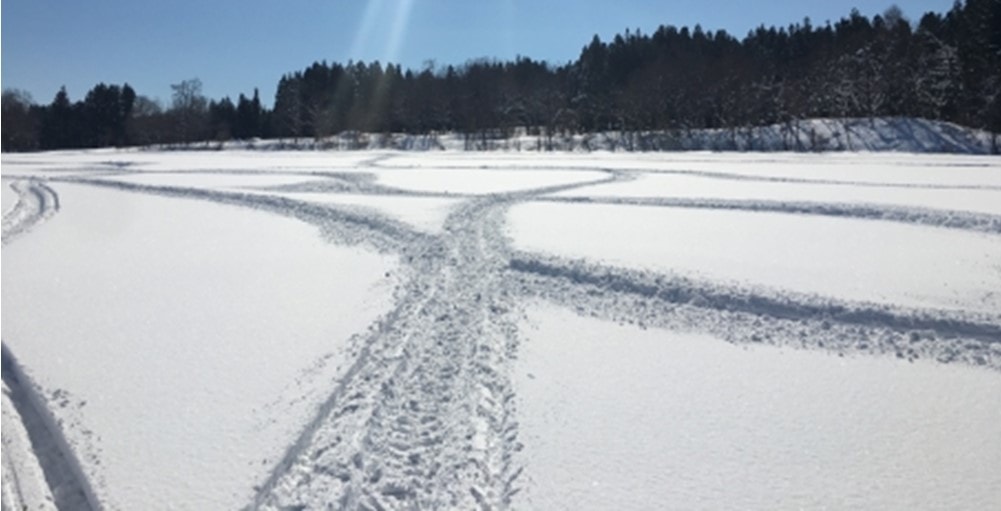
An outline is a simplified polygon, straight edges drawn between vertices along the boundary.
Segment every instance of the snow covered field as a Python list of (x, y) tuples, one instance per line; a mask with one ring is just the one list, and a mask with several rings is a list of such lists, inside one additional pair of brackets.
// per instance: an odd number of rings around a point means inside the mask
[(34, 381), (50, 391), (58, 417), (81, 426), (66, 432), (72, 444), (87, 448), (79, 453), (85, 472), (102, 475), (95, 488), (101, 500), (121, 509), (153, 509), (163, 502), (196, 502), (212, 508), (237, 508), (252, 496), (251, 490), (326, 394), (339, 366), (348, 364), (336, 353), (354, 333), (361, 332), (391, 305), (392, 288), (385, 275), (396, 268), (392, 258), (325, 244), (309, 225), (253, 211), (248, 212), (198, 202), (125, 194), (105, 189), (66, 184), (59, 187), (61, 211), (40, 230), (4, 249), (3, 334)]
[[(814, 352), (737, 346), (704, 335), (645, 330), (577, 316), (565, 309), (537, 303), (530, 309), (515, 390), (520, 395), (533, 396), (521, 405), (520, 439), (527, 447), (518, 455), (528, 477), (514, 507), (540, 509), (838, 509), (988, 509), (998, 499), (1001, 409), (990, 399), (1000, 391), (997, 374), (922, 361), (911, 364), (876, 358), (841, 359)], [(980, 493), (970, 488), (992, 488)]]
[(704, 153), (559, 155), (365, 152), (101, 151), (3, 155), (3, 508), (210, 509), (245, 508), (645, 509), (658, 508), (986, 508), (1001, 499), (1001, 162), (997, 157), (892, 154), (720, 154)]
[(761, 286), (840, 299), (943, 309), (954, 309), (992, 314), (1001, 321), (1001, 281), (998, 274), (1001, 239), (998, 235), (852, 218), (760, 212), (592, 204), (529, 203), (513, 207), (508, 219), (515, 249), (597, 260), (619, 266), (644, 268), (667, 274), (674, 273), (711, 281)]
[(16, 191), (14, 190), (5, 182), (1, 188), (0, 186), (0, 192), (2, 192), (2, 209), (4, 214), (10, 211), (16, 204), (18, 195)]

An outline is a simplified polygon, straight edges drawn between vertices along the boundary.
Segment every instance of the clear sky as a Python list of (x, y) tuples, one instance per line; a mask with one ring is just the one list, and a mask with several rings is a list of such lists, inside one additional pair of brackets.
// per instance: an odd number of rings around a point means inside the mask
[[(693, 26), (698, 22), (707, 30), (723, 29), (740, 38), (759, 24), (784, 26), (810, 17), (814, 26), (846, 16), (854, 6), (867, 17), (883, 12), (894, 0), (803, 0), (799, 1), (667, 0), (312, 0), (7, 0), (2, 2), (2, 86), (27, 90), (38, 103), (49, 103), (62, 84), (76, 101), (97, 83), (130, 83), (137, 93), (170, 102), (170, 84), (196, 77), (202, 79), (206, 96), (216, 99), (260, 89), (262, 101), (270, 106), (280, 75), (305, 68), (314, 61), (346, 62), (350, 59), (399, 63), (418, 70), (430, 59), (440, 65), (461, 64), (472, 58), (488, 57), (508, 60), (520, 55), (559, 64), (573, 60), (596, 33), (605, 41), (628, 28), (650, 34), (658, 25)], [(900, 0), (896, 2), (914, 22), (926, 11), (946, 12), (953, 0)]]

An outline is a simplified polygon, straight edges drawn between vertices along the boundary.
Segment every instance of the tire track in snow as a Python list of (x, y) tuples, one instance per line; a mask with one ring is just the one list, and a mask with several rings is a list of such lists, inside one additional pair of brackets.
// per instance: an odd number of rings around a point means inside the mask
[[(851, 353), (883, 353), (905, 358), (927, 357), (1001, 369), (997, 320), (935, 311), (896, 311), (865, 304), (818, 305), (816, 298), (729, 289), (713, 282), (671, 281), (664, 285), (665, 276), (522, 253), (512, 254), (502, 232), (505, 210), (516, 203), (534, 200), (563, 200), (547, 194), (633, 178), (635, 173), (605, 170), (607, 179), (468, 198), (447, 218), (443, 235), (423, 234), (383, 216), (269, 195), (73, 178), (64, 181), (252, 208), (292, 217), (318, 226), (334, 243), (367, 244), (380, 251), (398, 254), (405, 265), (395, 308), (367, 331), (352, 338), (355, 360), (259, 488), (249, 507), (270, 509), (343, 507), (364, 509), (457, 508), (505, 509), (516, 492), (520, 469), (512, 464), (512, 453), (519, 449), (514, 399), (508, 374), (518, 341), (519, 308), (526, 297), (550, 300), (584, 314), (647, 326), (708, 331), (733, 342), (767, 343)], [(384, 194), (386, 190), (368, 187), (367, 193)]]
[(73, 450), (63, 436), (58, 422), (45, 405), (46, 399), (38, 394), (36, 386), (24, 372), (5, 343), (2, 347), (2, 380), (9, 393), (9, 397), (28, 435), (32, 451), (37, 459), (55, 503), (57, 509), (90, 510), (98, 510), (102, 508)]
[[(610, 172), (640, 176), (644, 174), (683, 176), (722, 180), (817, 185), (831, 185), (855, 187), (878, 188), (926, 189), (931, 190), (972, 190), (1001, 191), (1001, 186), (984, 184), (959, 184), (911, 183), (848, 180), (802, 177), (756, 175), (743, 173), (686, 169), (660, 169), (653, 167), (599, 167), (567, 165), (563, 166), (519, 165), (517, 161), (506, 164), (486, 164), (475, 166), (447, 166), (443, 168), (462, 170), (502, 170), (526, 172), (565, 171), (589, 171)], [(415, 165), (390, 165), (380, 167), (387, 169), (425, 169), (430, 167)], [(991, 166), (986, 165), (940, 165), (949, 167), (956, 166), (983, 168)], [(767, 162), (752, 160), (746, 163), (758, 164)], [(705, 159), (706, 163), (718, 164), (721, 162)], [(515, 169), (509, 165), (518, 165)]]
[[(866, 219), (997, 234), (1001, 234), (1001, 216), (986, 213), (863, 203), (840, 203), (749, 199), (624, 197), (553, 197), (540, 192), (535, 200), (549, 202), (581, 204), (625, 205), (781, 213)], [(296, 193), (340, 193), (366, 195), (430, 198), (471, 199), (477, 195), (440, 192), (404, 190), (377, 184), (374, 174), (324, 172), (304, 174), (296, 173), (285, 174), (322, 177), (326, 180), (253, 188), (265, 192)], [(236, 194), (195, 188), (143, 185), (111, 180), (107, 181), (81, 178), (65, 180), (170, 195), (184, 195), (212, 199), (218, 202), (237, 203), (281, 213), (281, 205), (274, 202), (282, 198), (264, 196), (258, 202)], [(609, 169), (590, 169), (590, 171), (604, 172), (618, 177), (615, 182), (633, 179), (642, 173)], [(215, 174), (257, 174), (252, 172), (211, 171)], [(291, 210), (303, 209), (307, 202), (297, 201), (300, 205)], [(368, 217), (374, 214), (367, 212), (360, 216)], [(382, 217), (381, 222), (395, 222)], [(340, 206), (342, 212), (352, 209)], [(591, 183), (571, 189), (595, 185)], [(396, 230), (404, 225), (397, 222)]]
[(508, 507), (520, 471), (512, 465), (512, 453), (518, 448), (513, 395), (508, 374), (517, 343), (516, 296), (503, 275), (509, 259), (506, 242), (501, 233), (504, 211), (512, 204), (543, 194), (595, 184), (590, 182), (487, 196), (466, 201), (447, 218), (443, 238), (406, 257), (410, 278), (396, 308), (362, 341), (358, 358), (336, 390), (261, 487), (251, 507), (269, 509), (339, 507), (351, 509), (473, 508), (494, 509)]
[(647, 327), (655, 327), (708, 333), (735, 343), (759, 343), (831, 351), (841, 354), (884, 354), (906, 359), (929, 358), (945, 363), (955, 362), (1001, 370), (1001, 315), (980, 314), (957, 311), (907, 309), (876, 304), (839, 301), (823, 297), (736, 287), (653, 272), (610, 267), (586, 261), (565, 259), (539, 254), (517, 253), (512, 256), (509, 271), (510, 278), (526, 297), (547, 300), (575, 311), (579, 314)]
[(619, 197), (547, 197), (538, 200), (549, 202), (585, 204), (626, 205), (760, 212), (769, 212), (868, 219), (974, 231), (1001, 235), (1001, 216), (975, 212), (936, 210), (936, 209), (867, 204), (829, 203), (765, 200), (742, 200), (699, 198), (641, 198)]
[(11, 399), (12, 392), (4, 382), (3, 386), (2, 405), (3, 437), (2, 444), (2, 510), (8, 511), (31, 509), (41, 511), (57, 509), (40, 463), (31, 446), (30, 437), (22, 419)]
[(515, 272), (567, 280), (576, 285), (583, 285), (615, 293), (633, 294), (676, 304), (690, 304), (723, 312), (734, 312), (790, 320), (821, 318), (835, 322), (866, 327), (882, 327), (905, 331), (916, 330), (929, 331), (945, 338), (969, 338), (991, 343), (1001, 343), (1001, 316), (996, 317), (951, 311), (911, 311), (873, 304), (858, 304), (802, 295), (790, 300), (788, 291), (778, 295), (770, 295), (764, 292), (735, 288), (712, 282), (700, 282), (689, 278), (656, 276), (640, 271), (604, 267), (585, 262), (519, 254), (511, 258), (509, 268)]
[[(44, 483), (52, 497), (56, 507), (60, 509), (102, 509), (72, 449), (63, 436), (58, 423), (46, 406), (46, 399), (38, 393), (36, 386), (24, 372), (7, 345), (2, 344), (2, 377), (5, 395), (13, 406), (13, 410), (28, 436), (27, 441), (32, 452), (21, 454), (24, 459), (35, 459), (45, 479)], [(59, 198), (55, 191), (39, 180), (14, 180), (10, 185), (18, 194), (18, 203), (3, 217), (2, 228), (3, 246), (8, 244), (50, 218), (59, 211)], [(12, 454), (6, 451), (3, 456), (5, 472), (13, 479), (14, 490), (18, 492), (18, 500), (23, 502), (20, 492), (17, 469), (10, 461)]]
[(251, 507), (270, 508), (346, 506), (350, 508), (405, 509), (414, 507), (507, 508), (519, 471), (511, 467), (512, 451), (518, 448), (508, 370), (516, 343), (515, 304), (502, 276), (509, 260), (501, 230), (504, 209), (512, 204), (545, 194), (629, 178), (614, 174), (608, 178), (469, 199), (447, 218), (443, 236), (422, 235), (379, 215), (364, 215), (275, 196), (169, 186), (157, 186), (69, 177), (67, 182), (236, 205), (291, 216), (332, 231), (337, 242), (366, 243), (380, 250), (398, 253), (405, 260), (410, 277), (393, 310), (366, 335), (353, 339), (358, 347), (356, 361), (261, 486)]
[(221, 204), (245, 207), (294, 218), (319, 227), (327, 238), (345, 244), (366, 244), (381, 252), (405, 253), (410, 246), (421, 246), (430, 242), (431, 236), (414, 229), (403, 223), (372, 212), (361, 212), (356, 208), (333, 205), (322, 205), (280, 196), (253, 193), (229, 192), (209, 189), (174, 186), (158, 186), (97, 179), (73, 178), (59, 181), (178, 198), (205, 200)]
[(973, 185), (957, 185), (926, 183), (908, 183), (826, 179), (820, 178), (756, 175), (714, 171), (692, 170), (644, 169), (633, 169), (629, 172), (656, 174), (688, 176), (722, 180), (773, 183), (804, 184), (813, 185), (828, 185), (871, 188), (888, 188), (938, 190), (970, 190), (1001, 191), (1001, 186), (977, 184)]
[(309, 181), (305, 182), (262, 187), (256, 188), (263, 191), (294, 193), (340, 193), (366, 195), (429, 198), (471, 198), (475, 195), (461, 193), (407, 190), (387, 186), (377, 183), (377, 176), (370, 173), (336, 173), (322, 172), (313, 174), (313, 177), (324, 177), (323, 181)]
[(18, 193), (18, 202), (8, 213), (3, 216), (2, 225), (2, 243), (6, 245), (57, 213), (59, 209), (59, 199), (57, 194), (43, 182), (33, 179), (12, 181), (10, 187)]

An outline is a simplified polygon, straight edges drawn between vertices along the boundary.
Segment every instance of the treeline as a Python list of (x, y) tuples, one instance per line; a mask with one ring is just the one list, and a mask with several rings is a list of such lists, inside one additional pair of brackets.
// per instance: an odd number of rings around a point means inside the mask
[(2, 98), (2, 147), (4, 151), (20, 151), (186, 143), (208, 140), (244, 139), (269, 135), (268, 124), (269, 111), (262, 106), (257, 91), (249, 98), (241, 94), (235, 104), (229, 97), (210, 102), (201, 92), (202, 84), (197, 78), (172, 85), (172, 104), (166, 109), (159, 102), (137, 94), (127, 83), (122, 86), (99, 84), (89, 91), (82, 101), (71, 102), (65, 88), (61, 88), (50, 105), (36, 105), (26, 93), (16, 90), (4, 90)]
[(725, 32), (662, 26), (651, 34), (628, 30), (607, 43), (595, 36), (576, 60), (559, 66), (520, 57), (511, 63), (479, 59), (460, 66), (404, 70), (399, 65), (357, 62), (345, 64), (319, 62), (279, 79), (273, 110), (263, 109), (257, 95), (208, 102), (200, 93), (200, 81), (191, 80), (176, 84), (169, 109), (134, 93), (130, 87), (98, 85), (80, 102), (70, 103), (63, 89), (49, 106), (38, 106), (14, 90), (3, 92), (3, 150), (20, 150), (184, 142), (259, 137), (322, 137), (347, 131), (425, 133), (454, 130), (472, 137), (504, 137), (523, 127), (531, 133), (550, 135), (602, 131), (682, 130), (789, 123), (805, 118), (906, 116), (948, 121), (1001, 133), (1001, 0), (966, 0), (944, 14), (929, 12), (914, 24), (896, 6), (870, 19), (853, 10), (848, 17), (817, 27), (808, 20), (785, 27), (759, 27), (740, 40)]

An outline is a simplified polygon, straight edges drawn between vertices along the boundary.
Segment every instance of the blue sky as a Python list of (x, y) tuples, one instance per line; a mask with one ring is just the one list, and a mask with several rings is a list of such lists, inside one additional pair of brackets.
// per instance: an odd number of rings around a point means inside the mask
[[(574, 59), (595, 33), (605, 41), (628, 28), (650, 33), (659, 25), (693, 26), (698, 22), (707, 30), (724, 29), (740, 38), (757, 25), (787, 25), (809, 16), (815, 26), (847, 15), (854, 6), (867, 17), (884, 11), (892, 0), (805, 0), (797, 2), (767, 0), (738, 2), (718, 0), (459, 0), (180, 0), (153, 2), (114, 0), (7, 0), (2, 3), (2, 86), (28, 90), (39, 103), (49, 103), (61, 85), (65, 85), (72, 99), (80, 99), (95, 83), (130, 83), (137, 93), (169, 102), (170, 84), (192, 77), (200, 77), (209, 98), (234, 97), (259, 87), (264, 103), (271, 105), (276, 84), (282, 74), (302, 69), (315, 61), (375, 60), (397, 62), (416, 70), (432, 59), (439, 65), (460, 64), (474, 58), (491, 57), (507, 60), (522, 55), (559, 64)], [(946, 12), (953, 0), (903, 0), (896, 3), (914, 21), (927, 11)]]

